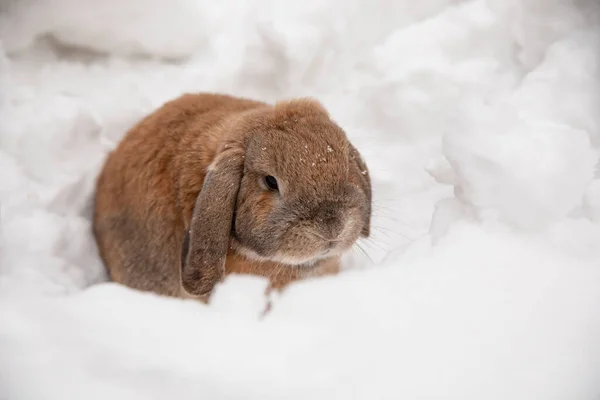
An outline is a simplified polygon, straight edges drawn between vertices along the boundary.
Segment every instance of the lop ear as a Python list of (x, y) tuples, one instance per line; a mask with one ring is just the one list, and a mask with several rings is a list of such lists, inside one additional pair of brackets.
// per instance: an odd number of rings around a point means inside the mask
[(359, 152), (351, 143), (350, 146), (350, 172), (354, 179), (353, 179), (361, 188), (365, 194), (367, 202), (364, 215), (363, 226), (361, 233), (362, 237), (368, 237), (370, 233), (371, 214), (372, 212), (371, 208), (372, 196), (371, 182), (368, 169)]
[(231, 231), (237, 196), (243, 171), (243, 150), (240, 146), (230, 147), (218, 155), (214, 162), (209, 167), (202, 188), (196, 200), (188, 233), (189, 237), (184, 240), (182, 255), (181, 283), (184, 290), (189, 294), (195, 296), (201, 296), (210, 293), (216, 284), (223, 278), (226, 255), (228, 251)]

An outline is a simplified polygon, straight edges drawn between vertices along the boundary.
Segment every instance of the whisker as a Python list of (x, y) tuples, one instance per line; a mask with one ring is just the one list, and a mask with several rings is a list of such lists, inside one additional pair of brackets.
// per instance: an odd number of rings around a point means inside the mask
[(420, 231), (421, 230), (412, 225), (404, 221), (399, 219), (395, 216), (391, 216), (379, 214), (377, 213), (373, 213), (373, 219), (383, 219), (394, 222), (395, 223), (400, 224), (412, 230), (416, 231)]
[(316, 232), (312, 232), (312, 231), (308, 233), (311, 235), (312, 235), (317, 238), (322, 240), (326, 240), (323, 236)]
[(390, 232), (393, 233), (399, 233), (392, 229), (386, 227), (380, 226), (372, 226), (372, 228), (377, 230)]
[(360, 245), (358, 242), (354, 244), (374, 265), (374, 261), (373, 260), (368, 254)]
[(376, 225), (371, 225), (371, 230), (375, 231), (382, 234), (383, 235), (387, 238), (389, 239), (390, 237), (390, 233), (392, 233), (398, 235), (402, 235), (401, 233), (391, 229)]
[[(394, 230), (388, 229), (388, 232), (392, 233), (396, 235), (400, 236), (406, 240), (410, 241), (415, 240), (406, 234)], [(371, 228), (384, 234), (389, 238), (390, 237), (389, 235), (382, 232), (383, 231), (381, 230), (386, 228), (378, 227), (373, 227)]]
[(374, 214), (373, 216), (374, 218), (372, 219), (380, 219), (378, 218), (384, 219), (397, 223), (401, 223), (394, 217), (378, 214)]
[[(342, 242), (344, 240), (340, 239), (328, 239), (316, 232), (312, 231), (308, 233), (311, 235), (312, 235), (317, 238), (324, 241), (328, 241), (336, 243)], [(313, 239), (311, 238), (304, 236), (308, 239)]]
[(400, 198), (377, 198), (372, 200), (374, 204), (375, 203), (382, 201), (392, 202), (393, 201), (395, 202), (403, 200)]
[(397, 210), (381, 207), (372, 207), (372, 212), (374, 215), (389, 216), (393, 216), (397, 215)]
[(274, 282), (277, 279), (279, 275), (283, 270), (284, 265), (282, 264), (281, 263), (278, 270), (277, 268), (277, 273), (275, 275), (272, 279), (274, 279), (270, 282)]
[(390, 238), (389, 234), (377, 227), (372, 226), (371, 229), (376, 231), (380, 233), (386, 237), (386, 238)]
[(385, 207), (372, 207), (372, 213), (374, 218), (385, 218), (389, 220), (403, 224), (412, 229), (416, 229), (415, 227), (405, 221), (397, 218), (399, 213), (397, 209), (393, 209)]
[(351, 250), (353, 253), (361, 255), (364, 255), (364, 252), (360, 251), (360, 249), (356, 245), (352, 247)]
[(360, 238), (359, 240), (365, 243), (366, 244), (371, 244), (376, 247), (384, 251), (386, 251), (386, 249), (384, 247), (377, 243), (373, 240), (372, 239), (370, 240), (366, 238)]
[(393, 215), (397, 214), (398, 208), (399, 207), (390, 207), (379, 205), (374, 204), (370, 207), (374, 213), (380, 214), (384, 214)]
[(392, 208), (380, 205), (374, 204), (371, 207), (373, 211), (378, 211), (376, 212), (382, 211), (386, 211), (392, 213), (393, 213), (394, 210)]
[(268, 278), (272, 281), (276, 278), (280, 271), (282, 267), (282, 264), (279, 264), (279, 269), (276, 269), (274, 268), (269, 275)]

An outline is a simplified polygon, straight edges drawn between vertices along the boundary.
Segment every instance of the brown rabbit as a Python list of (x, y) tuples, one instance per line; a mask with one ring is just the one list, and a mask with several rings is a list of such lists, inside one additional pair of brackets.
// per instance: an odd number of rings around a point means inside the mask
[(186, 94), (165, 104), (133, 127), (107, 159), (97, 183), (93, 227), (101, 256), (113, 280), (133, 288), (170, 296), (205, 298), (227, 273), (255, 274), (269, 277), (272, 287), (282, 287), (295, 279), (338, 272), (341, 254), (352, 246), (360, 236), (369, 236), (371, 213), (371, 184), (367, 169), (358, 152), (320, 104), (308, 98), (270, 104), (218, 94)]

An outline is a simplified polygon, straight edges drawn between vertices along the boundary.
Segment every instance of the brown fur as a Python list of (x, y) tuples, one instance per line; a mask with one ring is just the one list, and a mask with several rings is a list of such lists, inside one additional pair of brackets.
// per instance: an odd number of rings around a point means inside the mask
[[(272, 288), (280, 288), (297, 279), (338, 272), (340, 253), (351, 246), (360, 235), (369, 236), (371, 205), (371, 188), (366, 166), (341, 129), (329, 117), (325, 109), (313, 99), (298, 99), (273, 105), (225, 95), (207, 94), (187, 94), (165, 104), (133, 127), (107, 159), (97, 182), (93, 227), (101, 256), (113, 280), (134, 288), (171, 296), (205, 298), (225, 274), (236, 273), (261, 275), (270, 278)], [(331, 239), (335, 252), (315, 262), (301, 261), (323, 251), (326, 239)], [(259, 185), (265, 174), (276, 176), (280, 191), (274, 193)], [(289, 259), (301, 265), (284, 265)], [(190, 231), (186, 248), (183, 241)]]

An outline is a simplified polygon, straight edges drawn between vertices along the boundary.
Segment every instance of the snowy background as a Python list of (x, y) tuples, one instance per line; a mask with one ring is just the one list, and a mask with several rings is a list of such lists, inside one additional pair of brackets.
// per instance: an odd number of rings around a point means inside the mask
[[(0, 399), (384, 399), (598, 399), (600, 395), (600, 171), (600, 5), (597, 0), (379, 0), (222, 0), (216, 1), (186, 0), (11, 0), (0, 4)], [(90, 231), (90, 203), (95, 177), (106, 154), (135, 121), (184, 91), (218, 91), (270, 101), (304, 95), (319, 97), (363, 154), (370, 167), (374, 186), (374, 236), (346, 257), (347, 271), (341, 276), (298, 283), (273, 300), (273, 312), (262, 318), (264, 280), (234, 276), (218, 287), (211, 305), (156, 297), (107, 283)]]

